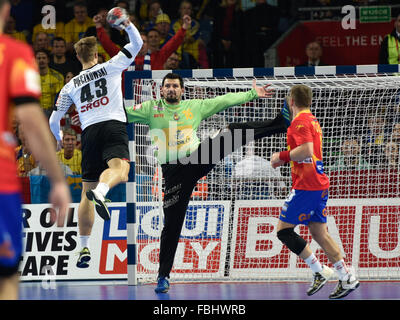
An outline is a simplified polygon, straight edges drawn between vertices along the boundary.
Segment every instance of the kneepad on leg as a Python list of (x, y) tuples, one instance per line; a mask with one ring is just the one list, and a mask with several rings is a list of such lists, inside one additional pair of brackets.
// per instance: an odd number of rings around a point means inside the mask
[(302, 238), (295, 232), (294, 233), (294, 228), (286, 228), (277, 232), (277, 236), (279, 240), (283, 243), (293, 252), (297, 255), (301, 255), (300, 254), (304, 249), (307, 245), (307, 242)]

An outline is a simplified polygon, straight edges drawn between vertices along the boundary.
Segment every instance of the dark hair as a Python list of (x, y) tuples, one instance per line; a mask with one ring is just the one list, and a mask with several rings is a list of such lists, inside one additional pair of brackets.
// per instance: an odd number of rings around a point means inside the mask
[(129, 2), (125, 0), (118, 0), (120, 1), (115, 1), (115, 5), (116, 5), (121, 2), (125, 4), (126, 4), (128, 12), (129, 10), (129, 6), (130, 8), (129, 3)]
[(88, 6), (85, 0), (77, 0), (73, 3), (73, 7), (79, 6), (77, 7), (83, 7), (87, 8)]
[(64, 38), (60, 37), (55, 37), (54, 39), (53, 37), (52, 43), (54, 44), (55, 41), (63, 41), (64, 43), (65, 44), (66, 44), (66, 40)]
[(44, 49), (39, 49), (35, 51), (35, 58), (38, 53), (42, 53), (46, 54), (46, 55), (49, 61), (50, 59), (50, 54), (48, 50)]
[(162, 81), (162, 86), (164, 86), (165, 79), (179, 79), (180, 85), (182, 89), (184, 86), (183, 80), (181, 76), (179, 74), (173, 73), (169, 73), (165, 75)]
[(160, 36), (160, 34), (159, 30), (158, 30), (154, 28), (151, 29), (147, 31), (147, 35), (151, 32), (155, 32), (159, 34)]

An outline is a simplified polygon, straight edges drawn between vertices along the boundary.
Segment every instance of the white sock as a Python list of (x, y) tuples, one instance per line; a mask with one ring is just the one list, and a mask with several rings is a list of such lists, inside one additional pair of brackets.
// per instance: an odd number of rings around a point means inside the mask
[(102, 183), (100, 182), (94, 190), (101, 194), (104, 198), (105, 197), (109, 190), (110, 189), (108, 184), (104, 183)]
[(340, 280), (344, 281), (348, 279), (349, 277), (349, 270), (346, 265), (343, 259), (342, 259), (333, 264), (334, 268), (335, 269)]
[(319, 261), (314, 254), (313, 252), (308, 258), (304, 259), (304, 260), (311, 269), (313, 273), (321, 272), (322, 270), (322, 266)]
[(90, 236), (79, 236), (80, 240), (81, 248), (85, 248), (85, 247), (89, 248), (89, 240)]

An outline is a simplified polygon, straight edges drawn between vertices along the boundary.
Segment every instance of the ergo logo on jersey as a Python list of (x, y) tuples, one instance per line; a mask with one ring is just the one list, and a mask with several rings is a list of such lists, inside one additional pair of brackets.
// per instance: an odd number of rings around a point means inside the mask
[(99, 99), (94, 101), (95, 102), (89, 102), (88, 104), (84, 105), (81, 106), (81, 113), (83, 113), (92, 109), (93, 108), (97, 108), (101, 106), (107, 105), (109, 102), (109, 98), (106, 96), (104, 96)]

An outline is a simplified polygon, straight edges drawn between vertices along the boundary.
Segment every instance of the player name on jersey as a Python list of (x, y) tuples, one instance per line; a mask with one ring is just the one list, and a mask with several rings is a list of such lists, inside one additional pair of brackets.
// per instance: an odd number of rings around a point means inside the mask
[(90, 72), (85, 73), (77, 76), (78, 77), (73, 78), (73, 80), (75, 88), (79, 87), (86, 83), (99, 78), (103, 77), (107, 75), (107, 72), (104, 66), (101, 69)]

